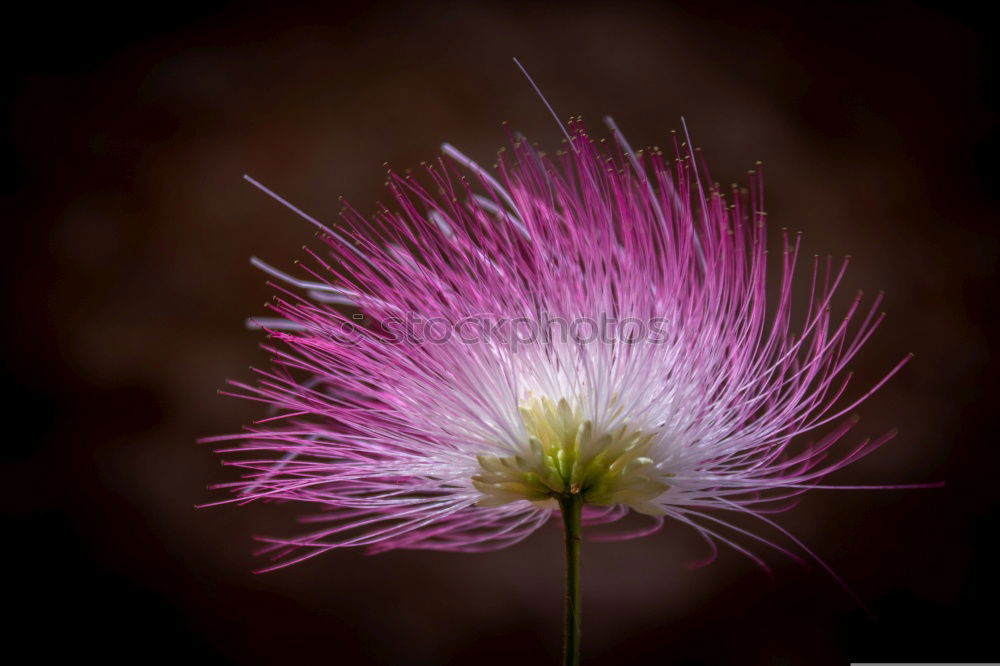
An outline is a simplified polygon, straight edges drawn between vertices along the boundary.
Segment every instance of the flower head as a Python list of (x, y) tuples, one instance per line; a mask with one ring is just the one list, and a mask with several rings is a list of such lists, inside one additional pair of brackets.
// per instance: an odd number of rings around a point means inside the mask
[[(425, 166), (427, 188), (411, 176), (389, 172), (388, 185), (397, 203), (367, 219), (348, 206), (336, 231), (318, 223), (325, 248), (304, 265), (310, 276), (299, 280), (255, 259), (254, 263), (284, 283), (273, 306), (279, 318), (253, 320), (268, 332), (274, 368), (260, 371), (257, 385), (236, 384), (243, 396), (270, 404), (272, 415), (232, 439), (249, 455), (234, 462), (247, 473), (230, 486), (239, 500), (292, 500), (314, 504), (316, 531), (296, 538), (268, 540), (278, 567), (338, 547), (417, 548), (469, 551), (498, 548), (521, 540), (546, 523), (568, 495), (584, 502), (584, 522), (613, 522), (631, 510), (652, 517), (654, 528), (671, 518), (750, 555), (736, 535), (776, 545), (718, 517), (718, 509), (753, 515), (780, 530), (764, 513), (874, 449), (892, 435), (846, 448), (834, 447), (858, 420), (849, 413), (903, 365), (901, 361), (875, 387), (847, 399), (847, 365), (880, 323), (879, 297), (862, 309), (860, 293), (843, 313), (833, 314), (831, 302), (849, 263), (800, 257), (800, 239), (783, 231), (777, 253), (768, 254), (761, 170), (752, 171), (748, 189), (711, 184), (699, 153), (675, 136), (672, 159), (655, 149), (634, 153), (615, 129), (611, 142), (595, 141), (577, 121), (563, 150), (550, 157), (514, 136), (491, 174), (447, 144), (446, 158)], [(801, 267), (807, 278), (804, 299), (793, 299), (793, 276)], [(778, 264), (776, 296), (768, 293), (768, 264)]]

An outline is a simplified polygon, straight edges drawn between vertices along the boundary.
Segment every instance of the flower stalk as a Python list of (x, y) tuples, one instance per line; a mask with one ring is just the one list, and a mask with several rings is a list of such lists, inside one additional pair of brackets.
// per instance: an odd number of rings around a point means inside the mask
[(578, 666), (580, 662), (581, 610), (580, 556), (581, 538), (581, 521), (583, 498), (580, 493), (566, 493), (559, 498), (559, 502), (564, 524), (565, 558), (565, 613), (563, 661), (564, 666)]

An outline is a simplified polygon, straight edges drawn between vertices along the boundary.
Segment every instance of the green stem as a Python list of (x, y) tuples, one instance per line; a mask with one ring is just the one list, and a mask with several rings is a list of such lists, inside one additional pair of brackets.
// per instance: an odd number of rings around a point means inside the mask
[(580, 560), (582, 497), (578, 492), (561, 496), (559, 501), (564, 523), (566, 563), (565, 576), (565, 617), (564, 640), (564, 666), (578, 666), (580, 661), (581, 596), (580, 591)]

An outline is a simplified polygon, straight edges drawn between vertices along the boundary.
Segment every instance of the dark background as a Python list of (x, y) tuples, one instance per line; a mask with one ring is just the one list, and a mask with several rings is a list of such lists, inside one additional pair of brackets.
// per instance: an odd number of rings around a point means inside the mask
[(484, 555), (396, 552), (373, 557), (344, 550), (268, 575), (254, 576), (253, 534), (294, 534), (293, 511), (264, 506), (193, 509), (219, 496), (205, 488), (227, 476), (199, 436), (231, 432), (261, 413), (256, 406), (215, 396), (225, 377), (248, 379), (247, 365), (266, 360), (242, 322), (270, 297), (262, 275), (246, 263), (252, 253), (287, 268), (312, 238), (311, 229), (239, 180), (248, 172), (320, 217), (334, 216), (341, 193), (364, 209), (382, 197), (383, 161), (402, 168), (432, 157), (445, 139), (486, 163), (503, 141), (502, 120), (554, 148), (561, 134), (509, 58), (519, 55), (563, 116), (581, 115), (598, 134), (602, 114), (613, 114), (634, 145), (663, 144), (685, 114), (719, 181), (736, 181), (759, 159), (766, 163), (771, 223), (804, 231), (804, 251), (855, 255), (845, 288), (886, 289), (888, 320), (857, 361), (859, 379), (872, 382), (909, 350), (917, 359), (862, 408), (861, 435), (900, 426), (900, 437), (832, 481), (869, 484), (947, 481), (944, 490), (815, 492), (780, 520), (840, 572), (880, 619), (873, 623), (825, 573), (769, 555), (774, 583), (731, 550), (706, 570), (687, 569), (705, 550), (690, 531), (671, 524), (655, 537), (624, 543), (587, 543), (585, 553), (585, 663), (842, 665), (852, 661), (1000, 660), (996, 637), (998, 511), (993, 280), (997, 259), (997, 80), (992, 22), (969, 3), (781, 4), (724, 3), (523, 5), (471, 3), (372, 6), (232, 4), (58, 7), (35, 2), (5, 17), (5, 145), (12, 158), (3, 187), (7, 398), (3, 472), (5, 651), (27, 646), (36, 661), (97, 658), (104, 663), (554, 664), (559, 659), (561, 556), (555, 524), (511, 549)]

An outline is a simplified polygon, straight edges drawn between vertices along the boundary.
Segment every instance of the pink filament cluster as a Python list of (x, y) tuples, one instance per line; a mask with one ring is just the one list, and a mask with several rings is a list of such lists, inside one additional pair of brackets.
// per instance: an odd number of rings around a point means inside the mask
[[(304, 519), (314, 530), (299, 537), (264, 539), (277, 567), (336, 548), (363, 545), (372, 551), (405, 548), (475, 551), (503, 547), (523, 539), (549, 520), (553, 510), (524, 500), (493, 507), (476, 506), (482, 495), (472, 484), (480, 456), (516, 455), (526, 436), (517, 410), (527, 395), (573, 398), (594, 421), (608, 428), (623, 424), (656, 434), (651, 454), (670, 489), (654, 500), (665, 513), (648, 528), (618, 536), (646, 535), (670, 519), (689, 525), (713, 544), (720, 541), (761, 562), (745, 543), (750, 539), (788, 553), (786, 547), (720, 517), (720, 510), (751, 516), (802, 546), (767, 516), (828, 474), (866, 455), (893, 435), (835, 447), (858, 420), (849, 413), (905, 364), (904, 358), (873, 388), (848, 396), (848, 364), (880, 323), (879, 295), (864, 309), (860, 292), (843, 313), (833, 314), (830, 304), (849, 263), (800, 257), (800, 239), (783, 231), (779, 251), (768, 256), (761, 170), (751, 172), (749, 188), (724, 191), (710, 181), (698, 153), (675, 137), (673, 159), (655, 149), (634, 154), (617, 132), (611, 142), (595, 141), (577, 121), (563, 150), (549, 157), (518, 136), (500, 153), (494, 177), (449, 146), (446, 158), (426, 166), (425, 187), (411, 176), (390, 172), (388, 184), (396, 203), (367, 219), (348, 206), (336, 231), (322, 226), (323, 252), (310, 252), (306, 279), (293, 278), (259, 263), (284, 282), (272, 307), (281, 319), (260, 320), (274, 364), (252, 385), (233, 382), (238, 395), (268, 404), (272, 414), (237, 435), (210, 439), (235, 442), (225, 453), (241, 453), (228, 463), (243, 468), (229, 501), (284, 500), (310, 503), (317, 511)], [(659, 340), (475, 339), (452, 338), (436, 342), (386, 338), (387, 323), (408, 315), (449, 325), (479, 316), (537, 322), (543, 315), (570, 320), (603, 316), (667, 322)], [(586, 508), (590, 523), (614, 522), (629, 512), (624, 506)], [(798, 267), (808, 276), (803, 298), (793, 299), (793, 277)], [(777, 276), (776, 296), (768, 297), (768, 260)]]

